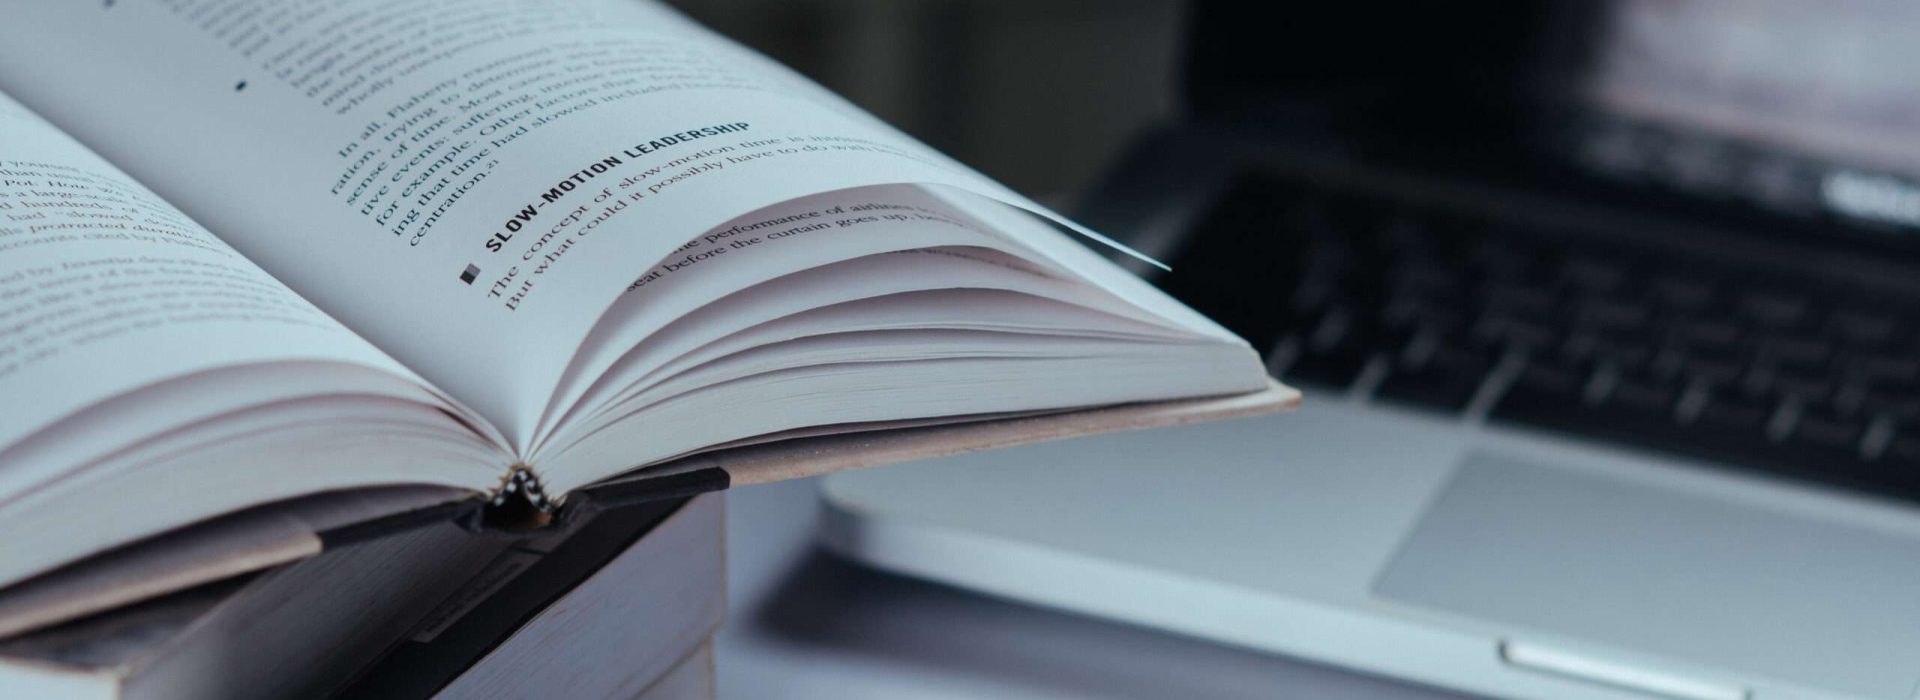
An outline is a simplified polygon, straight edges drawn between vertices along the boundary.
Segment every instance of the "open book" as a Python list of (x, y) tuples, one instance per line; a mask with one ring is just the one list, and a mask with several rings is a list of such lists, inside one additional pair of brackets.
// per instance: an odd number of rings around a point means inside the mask
[(612, 478), (710, 471), (740, 483), (1064, 435), (1275, 410), (1293, 402), (1243, 342), (1087, 249), (1075, 237), (1107, 241), (890, 128), (799, 76), (658, 6), (633, 0), (116, 0), (21, 0), (0, 21), (0, 166), (0, 588), (196, 522), (287, 499), (387, 486), (434, 487), (440, 495), (552, 510), (577, 489)]

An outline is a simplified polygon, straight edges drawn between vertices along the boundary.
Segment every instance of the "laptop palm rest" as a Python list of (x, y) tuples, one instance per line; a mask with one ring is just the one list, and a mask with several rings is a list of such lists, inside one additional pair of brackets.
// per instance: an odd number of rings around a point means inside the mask
[(1472, 617), (1506, 628), (1507, 641), (1572, 640), (1591, 648), (1632, 650), (1633, 658), (1666, 657), (1725, 672), (1737, 680), (1764, 679), (1879, 698), (1910, 698), (1920, 674), (1920, 540), (1558, 468), (1485, 455), (1468, 458), (1372, 587), (1381, 598)]

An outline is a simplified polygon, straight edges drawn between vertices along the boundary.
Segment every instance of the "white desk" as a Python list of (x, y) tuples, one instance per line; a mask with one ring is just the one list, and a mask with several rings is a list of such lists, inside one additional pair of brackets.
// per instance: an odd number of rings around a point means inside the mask
[(958, 590), (870, 571), (821, 553), (812, 545), (816, 484), (812, 480), (739, 488), (728, 495), (730, 619), (717, 640), (719, 695), (724, 700), (920, 700), (970, 698), (1009, 700), (1216, 698), (1309, 698), (1317, 700), (1462, 700), (1464, 696), (1305, 662), (1250, 652), (1148, 630), (986, 598)]

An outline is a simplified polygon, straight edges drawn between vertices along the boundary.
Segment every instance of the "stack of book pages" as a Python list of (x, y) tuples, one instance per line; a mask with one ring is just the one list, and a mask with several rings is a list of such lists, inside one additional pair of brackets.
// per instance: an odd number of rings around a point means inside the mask
[(529, 697), (710, 698), (713, 693), (711, 641), (725, 614), (723, 496), (712, 494), (608, 511), (558, 532), (520, 538), (475, 534), (444, 523), (343, 546), (295, 564), (195, 588), (0, 641), (0, 687), (8, 698), (134, 700), (282, 697), (397, 698), (525, 698)]

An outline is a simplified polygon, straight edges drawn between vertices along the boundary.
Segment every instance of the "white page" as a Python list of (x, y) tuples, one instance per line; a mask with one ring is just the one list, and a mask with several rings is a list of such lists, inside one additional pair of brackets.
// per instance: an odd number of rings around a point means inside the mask
[[(91, 463), (68, 477), (13, 497), (0, 512), (0, 519), (13, 517), (20, 507), (36, 503), (56, 505), (64, 499), (81, 498), (91, 489), (136, 470), (163, 469), (166, 462), (198, 460), (225, 445), (242, 442), (270, 444), (275, 433), (297, 428), (327, 430), (354, 442), (376, 435), (406, 435), (420, 444), (414, 455), (452, 455), (432, 470), (381, 476), (379, 484), (397, 480), (466, 488), (498, 477), (498, 456), (494, 448), (473, 434), (449, 431), (444, 414), (419, 403), (361, 396), (312, 396), (254, 407), (223, 416), (221, 420), (187, 425)], [(223, 488), (196, 488), (169, 495), (172, 500), (195, 502), (203, 507), (190, 514), (195, 521), (255, 503), (239, 494), (241, 484), (257, 480), (280, 465), (262, 465), (239, 477), (223, 480)]]
[[(114, 396), (165, 380), (219, 368), (270, 362), (334, 362), (371, 367), (407, 378), (410, 374), (71, 139), (0, 95), (0, 452), (66, 416)], [(36, 480), (15, 468), (0, 476), (0, 484), (30, 483)], [(123, 436), (94, 433), (88, 444), (104, 448)], [(14, 466), (44, 471), (61, 466), (52, 460)], [(183, 408), (161, 417), (176, 422), (194, 418)], [(231, 394), (221, 400), (242, 403), (250, 397)]]
[(1137, 344), (1117, 346), (1108, 339), (988, 330), (961, 330), (946, 328), (892, 328), (810, 336), (752, 346), (679, 372), (645, 388), (618, 407), (619, 411), (637, 415), (652, 405), (711, 386), (776, 372), (817, 367), (833, 370), (863, 365), (878, 366), (941, 361), (1044, 360), (1088, 361), (1132, 354), (1165, 353), (1173, 344)]
[[(951, 357), (1005, 357), (1011, 348), (1056, 343), (1061, 354), (1078, 347), (1113, 352), (1118, 348), (1170, 347), (1192, 339), (1117, 334), (1113, 329), (1129, 327), (1088, 309), (1034, 298), (1008, 299), (1020, 295), (979, 290), (947, 289), (879, 297), (791, 316), (732, 335), (675, 360), (620, 394), (618, 401), (597, 409), (591, 416), (577, 419), (567, 427), (574, 439), (635, 416), (649, 404), (661, 400), (660, 387), (674, 383), (680, 392), (697, 389), (701, 382), (717, 382), (710, 365), (731, 364), (738, 358), (774, 346), (796, 347), (801, 340), (822, 348), (816, 358), (836, 353), (848, 362), (914, 360), (901, 346), (870, 340), (891, 333), (910, 331), (955, 341), (948, 347), (929, 347), (923, 350)], [(961, 312), (941, 319), (938, 311), (951, 309)], [(1140, 324), (1137, 329), (1152, 332), (1152, 327)], [(1125, 345), (1113, 342), (1117, 337), (1129, 342)], [(825, 364), (824, 360), (808, 360), (812, 364)]]
[[(342, 425), (305, 422), (246, 439), (213, 444), (88, 485), (83, 507), (76, 507), (72, 496), (35, 498), (0, 511), (0, 528), (12, 542), (32, 543), (22, 547), (0, 547), (0, 586), (130, 541), (207, 517), (209, 509), (226, 510), (321, 492), (387, 485), (470, 484), (475, 474), (474, 449), (447, 441), (423, 440), (419, 431), (368, 424), (347, 425), (355, 439), (341, 440)], [(155, 497), (175, 492), (181, 484), (222, 484), (218, 488), (197, 490), (188, 497)]]
[[(202, 371), (113, 395), (112, 399), (90, 407), (33, 434), (0, 451), (0, 509), (9, 505), (12, 499), (46, 486), (72, 481), (91, 464), (141, 448), (146, 441), (165, 438), (177, 432), (200, 429), (205, 424), (285, 402), (321, 396), (349, 397), (376, 402), (394, 400), (418, 404), (440, 417), (444, 433), (473, 443), (490, 443), (438, 409), (443, 406), (430, 392), (388, 373), (329, 362), (277, 361)], [(497, 449), (490, 459), (479, 460), (482, 469), (500, 470), (508, 458)], [(206, 484), (182, 482), (182, 489), (199, 490)], [(468, 485), (485, 486), (486, 479), (476, 479)]]
[[(673, 354), (673, 360), (650, 372), (620, 393), (620, 402), (699, 366), (759, 347), (808, 338), (834, 337), (873, 331), (962, 331), (1059, 338), (1065, 340), (1121, 340), (1137, 343), (1193, 342), (1191, 338), (1167, 335), (1163, 329), (1057, 301), (999, 289), (971, 288), (947, 288), (896, 293), (826, 306), (756, 324), (732, 325), (736, 331), (715, 337), (688, 352)], [(729, 322), (734, 319), (711, 317), (703, 312), (688, 320)], [(865, 344), (866, 352), (877, 352), (883, 346)], [(858, 359), (901, 359), (893, 356), (869, 356)], [(952, 350), (959, 351), (967, 346), (956, 344)]]
[[(691, 313), (662, 329), (614, 366), (562, 423), (565, 429), (540, 448), (545, 450), (603, 426), (626, 412), (610, 413), (629, 398), (679, 367), (687, 367), (721, 348), (736, 350), (778, 340), (876, 328), (944, 328), (977, 329), (1013, 318), (1029, 318), (1030, 332), (1155, 342), (1188, 337), (1107, 312), (1045, 297), (1054, 290), (1037, 277), (951, 255), (933, 254), (921, 265), (887, 264), (884, 256), (846, 262), (775, 280)], [(833, 277), (860, 278), (862, 285), (830, 284)]]
[[(604, 384), (607, 370), (668, 324), (743, 288), (766, 284), (799, 271), (885, 252), (957, 246), (1023, 250), (917, 186), (889, 185), (836, 191), (791, 200), (751, 212), (696, 237), (673, 251), (662, 264), (647, 271), (606, 313), (579, 350), (558, 387), (531, 453), (555, 429), (559, 418), (574, 408), (593, 383)], [(880, 286), (880, 277), (903, 275), (936, 279), (942, 261), (917, 256), (888, 258), (900, 271), (865, 265), (835, 276), (818, 294), (816, 305), (830, 303), (833, 297)], [(1101, 305), (1118, 314), (1129, 314), (1133, 308), (1066, 275), (1010, 257), (1001, 266), (1019, 266), (1026, 275), (1043, 278), (1063, 296)], [(991, 264), (970, 265), (947, 286), (965, 286), (974, 275), (983, 285), (996, 270)]]
[(1038, 206), (877, 123), (653, 4), (618, 0), (345, 0), (319, 5), (291, 0), (127, 0), (111, 3), (29, 0), (11, 3), (0, 27), (0, 85), (49, 115), (322, 307), (498, 424), (514, 447), (524, 447), (563, 368), (596, 319), (629, 282), (691, 236), (744, 212), (810, 193), (884, 183), (943, 183), (1034, 209)]

